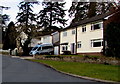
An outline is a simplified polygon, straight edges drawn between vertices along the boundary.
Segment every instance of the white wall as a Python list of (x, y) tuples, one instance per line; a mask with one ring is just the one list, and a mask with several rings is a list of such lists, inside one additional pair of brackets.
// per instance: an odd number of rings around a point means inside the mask
[[(81, 41), (81, 48), (77, 48), (77, 53), (97, 53), (101, 52), (101, 51), (103, 47), (104, 46), (98, 47), (91, 47), (91, 40), (96, 39), (103, 39), (103, 28), (94, 30), (91, 30), (91, 23), (85, 24), (86, 26), (86, 32), (82, 32), (82, 25), (77, 27), (77, 42)], [(70, 29), (64, 30), (67, 31), (67, 36), (63, 36), (63, 32), (65, 31), (61, 31), (60, 36), (60, 44), (64, 43), (68, 43), (68, 50), (71, 51), (71, 43), (76, 43), (76, 39), (75, 36), (76, 38), (75, 33), (73, 36), (72, 34), (72, 30), (76, 28), (72, 28)], [(60, 54), (62, 54), (62, 45), (60, 45)], [(94, 23), (99, 23), (97, 22), (103, 23), (103, 21), (99, 21)]]
[[(64, 43), (68, 43), (68, 50), (71, 51), (71, 43), (75, 43), (75, 34), (72, 34), (72, 30), (74, 29), (75, 31), (75, 28), (70, 29), (66, 30), (67, 32), (67, 36), (63, 36), (63, 32), (64, 32), (63, 30), (60, 34), (60, 44)], [(64, 53), (62, 51), (62, 45), (60, 45), (60, 54)]]
[(77, 53), (92, 53), (101, 52), (101, 49), (104, 47), (91, 47), (91, 40), (94, 39), (103, 39), (103, 27), (102, 29), (92, 30), (91, 29), (91, 24), (86, 24), (86, 32), (82, 32), (82, 26), (79, 26), (77, 30), (77, 41), (81, 41), (81, 48), (77, 48)]
[(52, 36), (50, 35), (45, 35), (47, 36), (42, 36), (41, 38), (41, 42), (44, 43), (52, 43)]
[(31, 40), (31, 44), (30, 42), (29, 47), (34, 47), (39, 43), (41, 43), (41, 40), (34, 38)]

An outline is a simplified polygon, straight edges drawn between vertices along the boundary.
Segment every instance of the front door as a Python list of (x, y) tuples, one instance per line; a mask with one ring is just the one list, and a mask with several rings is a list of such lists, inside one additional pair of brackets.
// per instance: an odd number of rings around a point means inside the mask
[(71, 54), (76, 54), (75, 51), (76, 51), (75, 48), (75, 43), (71, 43)]

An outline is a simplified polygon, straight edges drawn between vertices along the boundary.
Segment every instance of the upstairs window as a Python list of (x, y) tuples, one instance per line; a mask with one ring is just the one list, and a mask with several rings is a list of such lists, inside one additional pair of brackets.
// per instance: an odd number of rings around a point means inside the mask
[(91, 30), (95, 30), (103, 28), (103, 23), (96, 23), (91, 25)]
[(64, 31), (63, 34), (63, 36), (67, 36), (67, 31)]
[(99, 47), (103, 46), (103, 39), (93, 39), (95, 40), (91, 40), (91, 47)]
[(73, 29), (72, 32), (72, 34), (75, 34), (75, 29)]
[(86, 32), (86, 26), (82, 26), (82, 32)]

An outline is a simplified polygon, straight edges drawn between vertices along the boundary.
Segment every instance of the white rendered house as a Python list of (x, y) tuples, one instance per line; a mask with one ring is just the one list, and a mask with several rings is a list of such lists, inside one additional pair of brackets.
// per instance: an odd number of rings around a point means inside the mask
[(88, 19), (85, 19), (66, 28), (61, 31), (60, 36), (60, 54), (63, 54), (63, 51), (70, 51), (72, 55), (73, 54), (100, 54), (102, 52), (104, 43), (104, 32), (103, 34), (104, 30), (104, 22), (106, 17), (110, 15), (110, 13), (107, 13), (103, 15), (99, 15)]

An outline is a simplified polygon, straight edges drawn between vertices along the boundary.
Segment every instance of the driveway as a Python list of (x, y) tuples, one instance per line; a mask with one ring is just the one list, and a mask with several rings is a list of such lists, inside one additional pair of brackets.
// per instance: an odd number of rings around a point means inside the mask
[(56, 71), (41, 64), (36, 63), (21, 59), (17, 58), (13, 58), (9, 56), (2, 56), (2, 81), (5, 82), (91, 82), (100, 83), (98, 82), (92, 81), (78, 78), (70, 76), (60, 73)]

